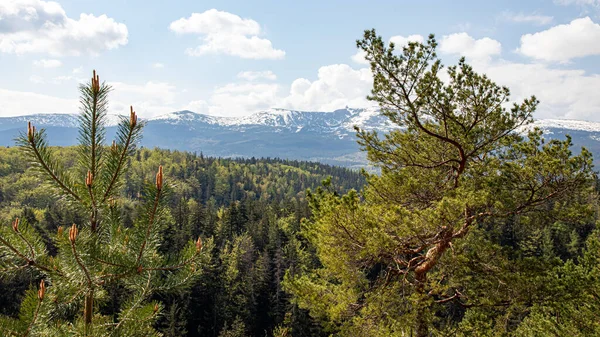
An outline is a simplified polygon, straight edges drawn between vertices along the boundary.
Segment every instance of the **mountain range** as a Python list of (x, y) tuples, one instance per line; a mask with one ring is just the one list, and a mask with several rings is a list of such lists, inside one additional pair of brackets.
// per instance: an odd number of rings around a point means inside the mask
[[(212, 156), (231, 157), (275, 157), (317, 161), (330, 164), (346, 166), (365, 166), (367, 157), (361, 152), (356, 141), (354, 126), (356, 125), (364, 129), (386, 132), (395, 127), (375, 108), (358, 109), (346, 108), (328, 112), (313, 112), (282, 109), (272, 109), (241, 117), (218, 117), (201, 114), (190, 111), (179, 111), (148, 119), (141, 145), (147, 147), (157, 147), (197, 152)], [(13, 146), (15, 137), (26, 128), (27, 122), (31, 121), (36, 127), (46, 129), (51, 144), (59, 146), (74, 145), (77, 141), (78, 116), (74, 114), (40, 114), (14, 117), (0, 117), (0, 146)], [(543, 129), (546, 137), (564, 138), (564, 134), (570, 134), (576, 147), (585, 146), (594, 153), (594, 157), (600, 159), (600, 123), (572, 120), (541, 119), (533, 124)], [(107, 122), (107, 139), (113, 139), (119, 117), (109, 114)]]

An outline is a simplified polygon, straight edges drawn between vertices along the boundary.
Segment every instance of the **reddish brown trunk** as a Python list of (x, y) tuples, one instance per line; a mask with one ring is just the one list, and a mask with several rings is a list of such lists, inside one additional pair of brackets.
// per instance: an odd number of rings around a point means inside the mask
[(428, 250), (423, 261), (415, 270), (416, 291), (420, 299), (420, 303), (416, 304), (418, 305), (416, 316), (416, 337), (426, 337), (429, 335), (428, 331), (427, 308), (425, 303), (426, 301), (426, 293), (425, 289), (427, 278), (427, 274), (437, 263), (439, 259), (450, 245), (453, 233), (451, 229), (443, 228), (441, 235), (441, 240)]

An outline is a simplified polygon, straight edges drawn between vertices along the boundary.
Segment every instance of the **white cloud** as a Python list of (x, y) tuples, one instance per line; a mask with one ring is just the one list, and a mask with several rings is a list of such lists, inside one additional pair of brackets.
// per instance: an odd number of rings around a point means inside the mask
[(26, 115), (36, 113), (72, 113), (77, 111), (78, 105), (78, 99), (67, 99), (29, 92), (0, 89), (0, 100), (3, 104), (0, 104), (0, 115), (1, 117)]
[[(424, 43), (424, 38), (422, 35), (414, 34), (415, 35), (410, 35), (406, 37), (398, 35), (399, 36), (392, 36), (389, 41), (394, 43), (396, 51), (402, 51), (402, 48), (408, 45), (409, 42), (415, 42)], [(365, 59), (366, 53), (360, 48), (351, 58), (355, 63), (366, 65), (370, 63)]]
[(188, 18), (182, 18), (171, 23), (169, 28), (173, 31), (181, 34), (186, 33), (204, 34), (208, 35), (213, 34), (254, 35), (259, 35), (261, 30), (258, 23), (251, 19), (244, 19), (234, 14), (223, 11), (219, 11), (215, 9), (211, 9), (201, 13), (194, 13)]
[(506, 11), (501, 14), (501, 17), (503, 20), (510, 21), (517, 23), (531, 23), (537, 25), (544, 25), (548, 24), (552, 22), (554, 18), (551, 16), (537, 14), (511, 13), (513, 12)]
[[(372, 87), (372, 76), (367, 66), (356, 69), (346, 64), (333, 64), (319, 68), (315, 78), (299, 78), (289, 83), (266, 82), (275, 75), (267, 71), (238, 73), (239, 81), (218, 87), (208, 97), (195, 97), (190, 101), (181, 101), (185, 91), (169, 83), (150, 81), (138, 84), (112, 82), (114, 89), (111, 95), (110, 113), (127, 113), (130, 104), (144, 118), (184, 109), (213, 115), (240, 116), (274, 107), (313, 111), (332, 111), (345, 106), (366, 107), (374, 104), (366, 99)], [(551, 64), (536, 61), (528, 62), (513, 62), (500, 58), (501, 44), (490, 38), (475, 39), (464, 32), (444, 37), (441, 41), (441, 49), (446, 53), (466, 55), (476, 70), (487, 75), (499, 84), (508, 86), (512, 92), (512, 98), (517, 101), (534, 94), (542, 101), (535, 118), (565, 118), (595, 120), (599, 121), (600, 97), (596, 92), (600, 85), (600, 75), (591, 74), (581, 69), (565, 69), (565, 66), (556, 67)], [(77, 112), (77, 103), (71, 104), (75, 107), (69, 110), (67, 103), (74, 101), (30, 93), (17, 93), (0, 89), (0, 115), (47, 112)], [(49, 80), (31, 78), (48, 83), (66, 80), (71, 76), (59, 77)]]
[(245, 82), (232, 83), (216, 88), (206, 103), (207, 108), (204, 101), (199, 102), (200, 108), (187, 108), (193, 111), (203, 110), (212, 115), (231, 116), (241, 116), (275, 107), (312, 111), (332, 111), (346, 106), (357, 107), (373, 106), (373, 103), (366, 100), (372, 86), (372, 76), (369, 68), (355, 69), (345, 64), (334, 64), (319, 68), (316, 80), (312, 81), (302, 78), (296, 79), (291, 83), (289, 92), (284, 92), (281, 85), (273, 83)]
[(105, 15), (81, 14), (78, 19), (69, 18), (59, 3), (39, 0), (13, 0), (0, 2), (0, 52), (20, 54), (31, 53), (46, 53), (54, 56), (90, 54), (96, 55), (105, 50), (115, 49), (127, 43), (128, 30), (125, 24), (119, 23)]
[[(530, 63), (511, 62), (500, 58), (501, 46), (499, 42), (487, 37), (477, 40), (465, 33), (460, 33), (443, 37), (440, 44), (440, 51), (444, 53), (463, 55), (470, 58), (470, 62), (478, 72), (487, 74), (491, 79), (502, 85), (508, 86), (511, 90), (513, 99), (517, 101), (535, 94), (541, 102), (535, 118), (559, 118), (593, 120), (600, 121), (598, 114), (600, 110), (600, 95), (597, 95), (597, 88), (600, 88), (600, 75), (588, 73), (581, 69), (569, 69), (555, 68), (548, 64), (536, 62)], [(311, 88), (318, 97), (319, 90), (314, 89), (319, 81), (311, 82), (305, 79), (298, 79), (292, 85), (291, 93), (287, 100), (291, 101), (292, 96), (295, 100), (291, 107), (311, 108), (309, 110), (329, 110), (327, 104), (313, 104), (317, 100), (311, 97)], [(353, 94), (347, 96), (357, 98), (363, 97), (370, 91), (370, 84), (365, 81), (362, 89), (363, 95)], [(322, 89), (324, 96), (330, 97), (333, 102), (336, 96)], [(564, 45), (561, 49), (568, 49), (573, 47)], [(551, 45), (552, 39), (546, 41)], [(555, 39), (554, 43), (562, 44)]]
[(406, 46), (411, 42), (415, 42), (424, 43), (424, 38), (422, 35), (414, 34), (415, 35), (410, 35), (406, 37), (398, 35), (399, 36), (393, 36), (391, 37), (389, 42), (390, 42), (394, 43), (396, 51), (397, 50), (402, 50), (402, 48)]
[(164, 68), (164, 64), (160, 63), (157, 62), (157, 63), (152, 64), (152, 67), (156, 69), (159, 69)]
[[(177, 91), (174, 85), (162, 82), (149, 81), (141, 84), (135, 84), (120, 82), (107, 82), (114, 88), (109, 95), (109, 114), (127, 114), (131, 105), (138, 114), (141, 118), (148, 118), (174, 111), (181, 110), (181, 106), (177, 102)], [(77, 113), (79, 109), (79, 99), (68, 99), (31, 92), (24, 92), (0, 89), (0, 116), (15, 116), (42, 113)], [(70, 76), (60, 76), (47, 80), (35, 75), (29, 79), (36, 83), (45, 83), (60, 84), (66, 81), (76, 80), (81, 81), (86, 81), (90, 79), (80, 79)], [(194, 111), (198, 111), (199, 101), (189, 103), (194, 105)]]
[[(133, 85), (121, 83), (111, 83), (114, 89), (111, 95), (111, 110), (118, 112), (133, 104), (134, 108), (144, 117), (154, 116), (177, 110), (190, 110), (196, 112), (222, 116), (241, 116), (275, 107), (314, 111), (332, 111), (346, 106), (357, 107), (373, 106), (373, 103), (366, 100), (372, 86), (372, 75), (368, 68), (354, 69), (344, 63), (320, 67), (316, 81), (311, 81), (303, 78), (297, 79), (291, 83), (289, 92), (282, 91), (282, 85), (275, 83), (262, 83), (258, 81), (245, 81), (257, 74), (241, 72), (240, 76), (244, 81), (227, 84), (216, 88), (206, 100), (194, 100), (184, 105), (176, 104), (178, 92), (174, 86), (164, 83), (149, 82), (144, 85)], [(270, 73), (266, 72), (261, 78), (269, 77)]]
[(208, 113), (212, 115), (229, 116), (240, 116), (277, 106), (280, 101), (279, 93), (280, 89), (279, 85), (268, 83), (232, 83), (216, 88), (210, 97), (209, 104)]
[(36, 84), (52, 83), (53, 84), (62, 84), (66, 82), (74, 81), (77, 83), (81, 83), (85, 82), (89, 80), (88, 78), (81, 78), (81, 76), (74, 76), (78, 74), (72, 71), (71, 75), (63, 75), (52, 77), (53, 78), (44, 77), (34, 74), (29, 77), (29, 81)]
[(355, 54), (351, 56), (352, 61), (353, 61), (358, 64), (362, 64), (364, 65), (369, 64), (368, 60), (366, 60), (366, 53), (364, 50), (360, 49), (355, 53)]
[(219, 11), (215, 9), (211, 9), (201, 13), (194, 13), (188, 18), (182, 18), (171, 23), (169, 29), (179, 34), (196, 34), (202, 36), (203, 43), (196, 47), (187, 49), (186, 54), (193, 56), (199, 56), (209, 54), (225, 54), (250, 59), (282, 59), (285, 55), (285, 51), (273, 48), (271, 41), (267, 39), (259, 37), (262, 32), (260, 25), (255, 21), (251, 19), (244, 19), (237, 15), (223, 11)]
[[(600, 109), (600, 97), (596, 92), (600, 85), (600, 75), (590, 74), (580, 69), (558, 69), (543, 63), (523, 63), (507, 61), (498, 57), (501, 47), (499, 43), (489, 38), (476, 40), (468, 35), (462, 40), (471, 42), (464, 45), (468, 55), (476, 57), (470, 61), (476, 71), (487, 74), (494, 81), (511, 89), (513, 100), (518, 101), (535, 94), (541, 102), (535, 118), (562, 118), (592, 120), (600, 121), (597, 113)], [(368, 68), (354, 69), (344, 63), (320, 67), (316, 81), (300, 77), (292, 82), (288, 93), (281, 92), (283, 88), (277, 84), (251, 83), (232, 83), (217, 89), (210, 99), (199, 103), (200, 108), (192, 111), (206, 111), (211, 114), (235, 116), (243, 115), (273, 107), (278, 107), (310, 111), (332, 111), (346, 106), (357, 107), (367, 107), (374, 104), (366, 99), (372, 87), (372, 76)]]
[(600, 85), (600, 75), (590, 74), (581, 69), (569, 69), (557, 68), (545, 63), (524, 63), (508, 61), (496, 57), (475, 59), (470, 62), (476, 71), (487, 74), (489, 78), (501, 85), (511, 88), (512, 100), (519, 101), (534, 94), (541, 102), (534, 118), (554, 118), (592, 120), (600, 121), (597, 113), (600, 109), (600, 97), (597, 93), (597, 89)]
[(569, 24), (558, 25), (534, 34), (527, 34), (522, 36), (520, 42), (519, 52), (526, 56), (545, 61), (552, 61), (565, 63), (572, 59), (593, 55), (600, 55), (600, 25), (593, 22), (589, 17), (572, 20)]
[(237, 74), (237, 77), (241, 79), (245, 79), (251, 81), (257, 80), (258, 79), (275, 80), (278, 78), (277, 77), (272, 71), (268, 70), (269, 71), (243, 71)]
[(176, 103), (177, 93), (176, 87), (170, 83), (162, 82), (149, 81), (142, 84), (135, 84), (120, 82), (107, 82), (112, 86), (113, 90), (110, 95), (110, 108), (109, 112), (117, 114), (124, 114), (129, 110), (129, 106), (133, 106), (138, 115), (144, 118), (152, 117), (174, 111), (179, 110)]
[(587, 74), (584, 70), (576, 69), (569, 70), (553, 68), (545, 64), (507, 62), (499, 60), (491, 63), (474, 64), (475, 69), (485, 73), (493, 80), (502, 85), (506, 85), (511, 89), (513, 99), (518, 100), (534, 95), (541, 101), (540, 105), (534, 117), (539, 118), (555, 118), (593, 120), (600, 121), (597, 114), (600, 109), (600, 98), (597, 94), (597, 89), (600, 85), (600, 76), (593, 74)]
[(192, 111), (198, 113), (207, 113), (209, 107), (207, 102), (203, 100), (196, 100), (190, 102), (184, 106), (181, 110), (187, 110)]
[(494, 55), (499, 55), (501, 52), (501, 44), (496, 40), (486, 37), (477, 40), (466, 33), (457, 33), (449, 35), (443, 37), (440, 43), (440, 50), (442, 53), (453, 54), (464, 56), (470, 59), (485, 60)]
[(302, 78), (297, 79), (292, 83), (289, 95), (283, 99), (281, 107), (301, 110), (316, 111), (332, 111), (346, 106), (357, 107), (364, 107), (374, 105), (366, 100), (366, 97), (369, 93), (372, 87), (372, 76), (371, 71), (367, 68), (362, 68), (356, 70), (345, 64), (335, 64), (321, 67), (318, 71), (318, 79), (312, 82), (306, 79)]
[(59, 60), (53, 59), (40, 59), (42, 60), (37, 60), (33, 62), (33, 65), (37, 67), (48, 68), (56, 68), (61, 66), (62, 64), (63, 63)]
[(83, 71), (83, 66), (80, 66), (76, 68), (73, 68), (72, 73), (73, 74), (81, 74)]
[(206, 36), (203, 44), (196, 47), (186, 49), (186, 54), (190, 56), (200, 56), (208, 54), (225, 54), (250, 59), (281, 59), (285, 57), (285, 52), (277, 49), (273, 49), (271, 41), (255, 36), (248, 37), (243, 35), (235, 35), (216, 34)]

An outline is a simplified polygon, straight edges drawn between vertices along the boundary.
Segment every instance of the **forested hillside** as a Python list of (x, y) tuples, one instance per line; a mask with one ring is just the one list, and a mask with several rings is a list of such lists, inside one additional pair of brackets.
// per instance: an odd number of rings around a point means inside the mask
[[(239, 336), (242, 331), (249, 335), (258, 336), (270, 335), (277, 326), (285, 324), (294, 329), (294, 336), (318, 336), (320, 328), (306, 313), (290, 303), (289, 296), (282, 289), (281, 282), (287, 269), (304, 268), (314, 263), (310, 252), (300, 249), (303, 244), (298, 234), (301, 219), (309, 215), (305, 194), (306, 188), (315, 188), (330, 176), (338, 192), (342, 193), (352, 188), (359, 189), (364, 183), (364, 177), (355, 171), (310, 162), (284, 161), (276, 159), (253, 159), (237, 160), (206, 157), (189, 153), (155, 149), (139, 149), (130, 160), (131, 167), (124, 181), (125, 202), (122, 209), (124, 225), (131, 226), (138, 210), (143, 183), (154, 179), (155, 168), (160, 164), (164, 167), (165, 180), (174, 186), (168, 201), (168, 226), (163, 232), (161, 250), (167, 253), (178, 251), (189, 240), (200, 236), (204, 238), (215, 237), (210, 262), (205, 268), (202, 278), (188, 290), (158, 298), (166, 305), (158, 324), (159, 330), (168, 336), (224, 336)], [(26, 167), (26, 163), (17, 148), (0, 148), (0, 223), (7, 224), (17, 217), (42, 233), (51, 252), (56, 253), (52, 240), (59, 226), (85, 222), (61, 202), (56, 202), (53, 194)], [(0, 282), (0, 313), (15, 316), (26, 289), (39, 280), (32, 273), (14, 274)], [(110, 300), (100, 308), (106, 314), (115, 314), (113, 305), (122, 301), (120, 293), (123, 289), (111, 289)], [(73, 166), (77, 148), (55, 148), (68, 166)]]

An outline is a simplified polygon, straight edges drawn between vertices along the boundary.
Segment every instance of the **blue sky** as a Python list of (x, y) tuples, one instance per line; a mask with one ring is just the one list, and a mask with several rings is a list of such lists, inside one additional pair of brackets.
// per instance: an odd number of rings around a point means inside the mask
[(535, 93), (542, 102), (536, 117), (600, 120), (600, 96), (596, 93), (600, 85), (600, 0), (452, 1), (145, 1), (123, 0), (119, 1), (63, 0), (56, 2), (36, 0), (0, 0), (0, 116), (58, 112), (72, 113), (77, 111), (77, 83), (86, 80), (94, 69), (114, 87), (111, 113), (124, 113), (131, 103), (142, 117), (151, 117), (182, 109), (215, 115), (238, 116), (274, 107), (327, 112), (347, 105), (357, 107), (372, 105), (364, 99), (371, 87), (370, 71), (357, 53), (355, 42), (365, 29), (374, 28), (387, 39), (402, 43), (435, 33), (440, 43), (440, 55), (447, 65), (464, 55), (477, 70), (490, 74), (493, 80), (511, 87), (515, 100)]

